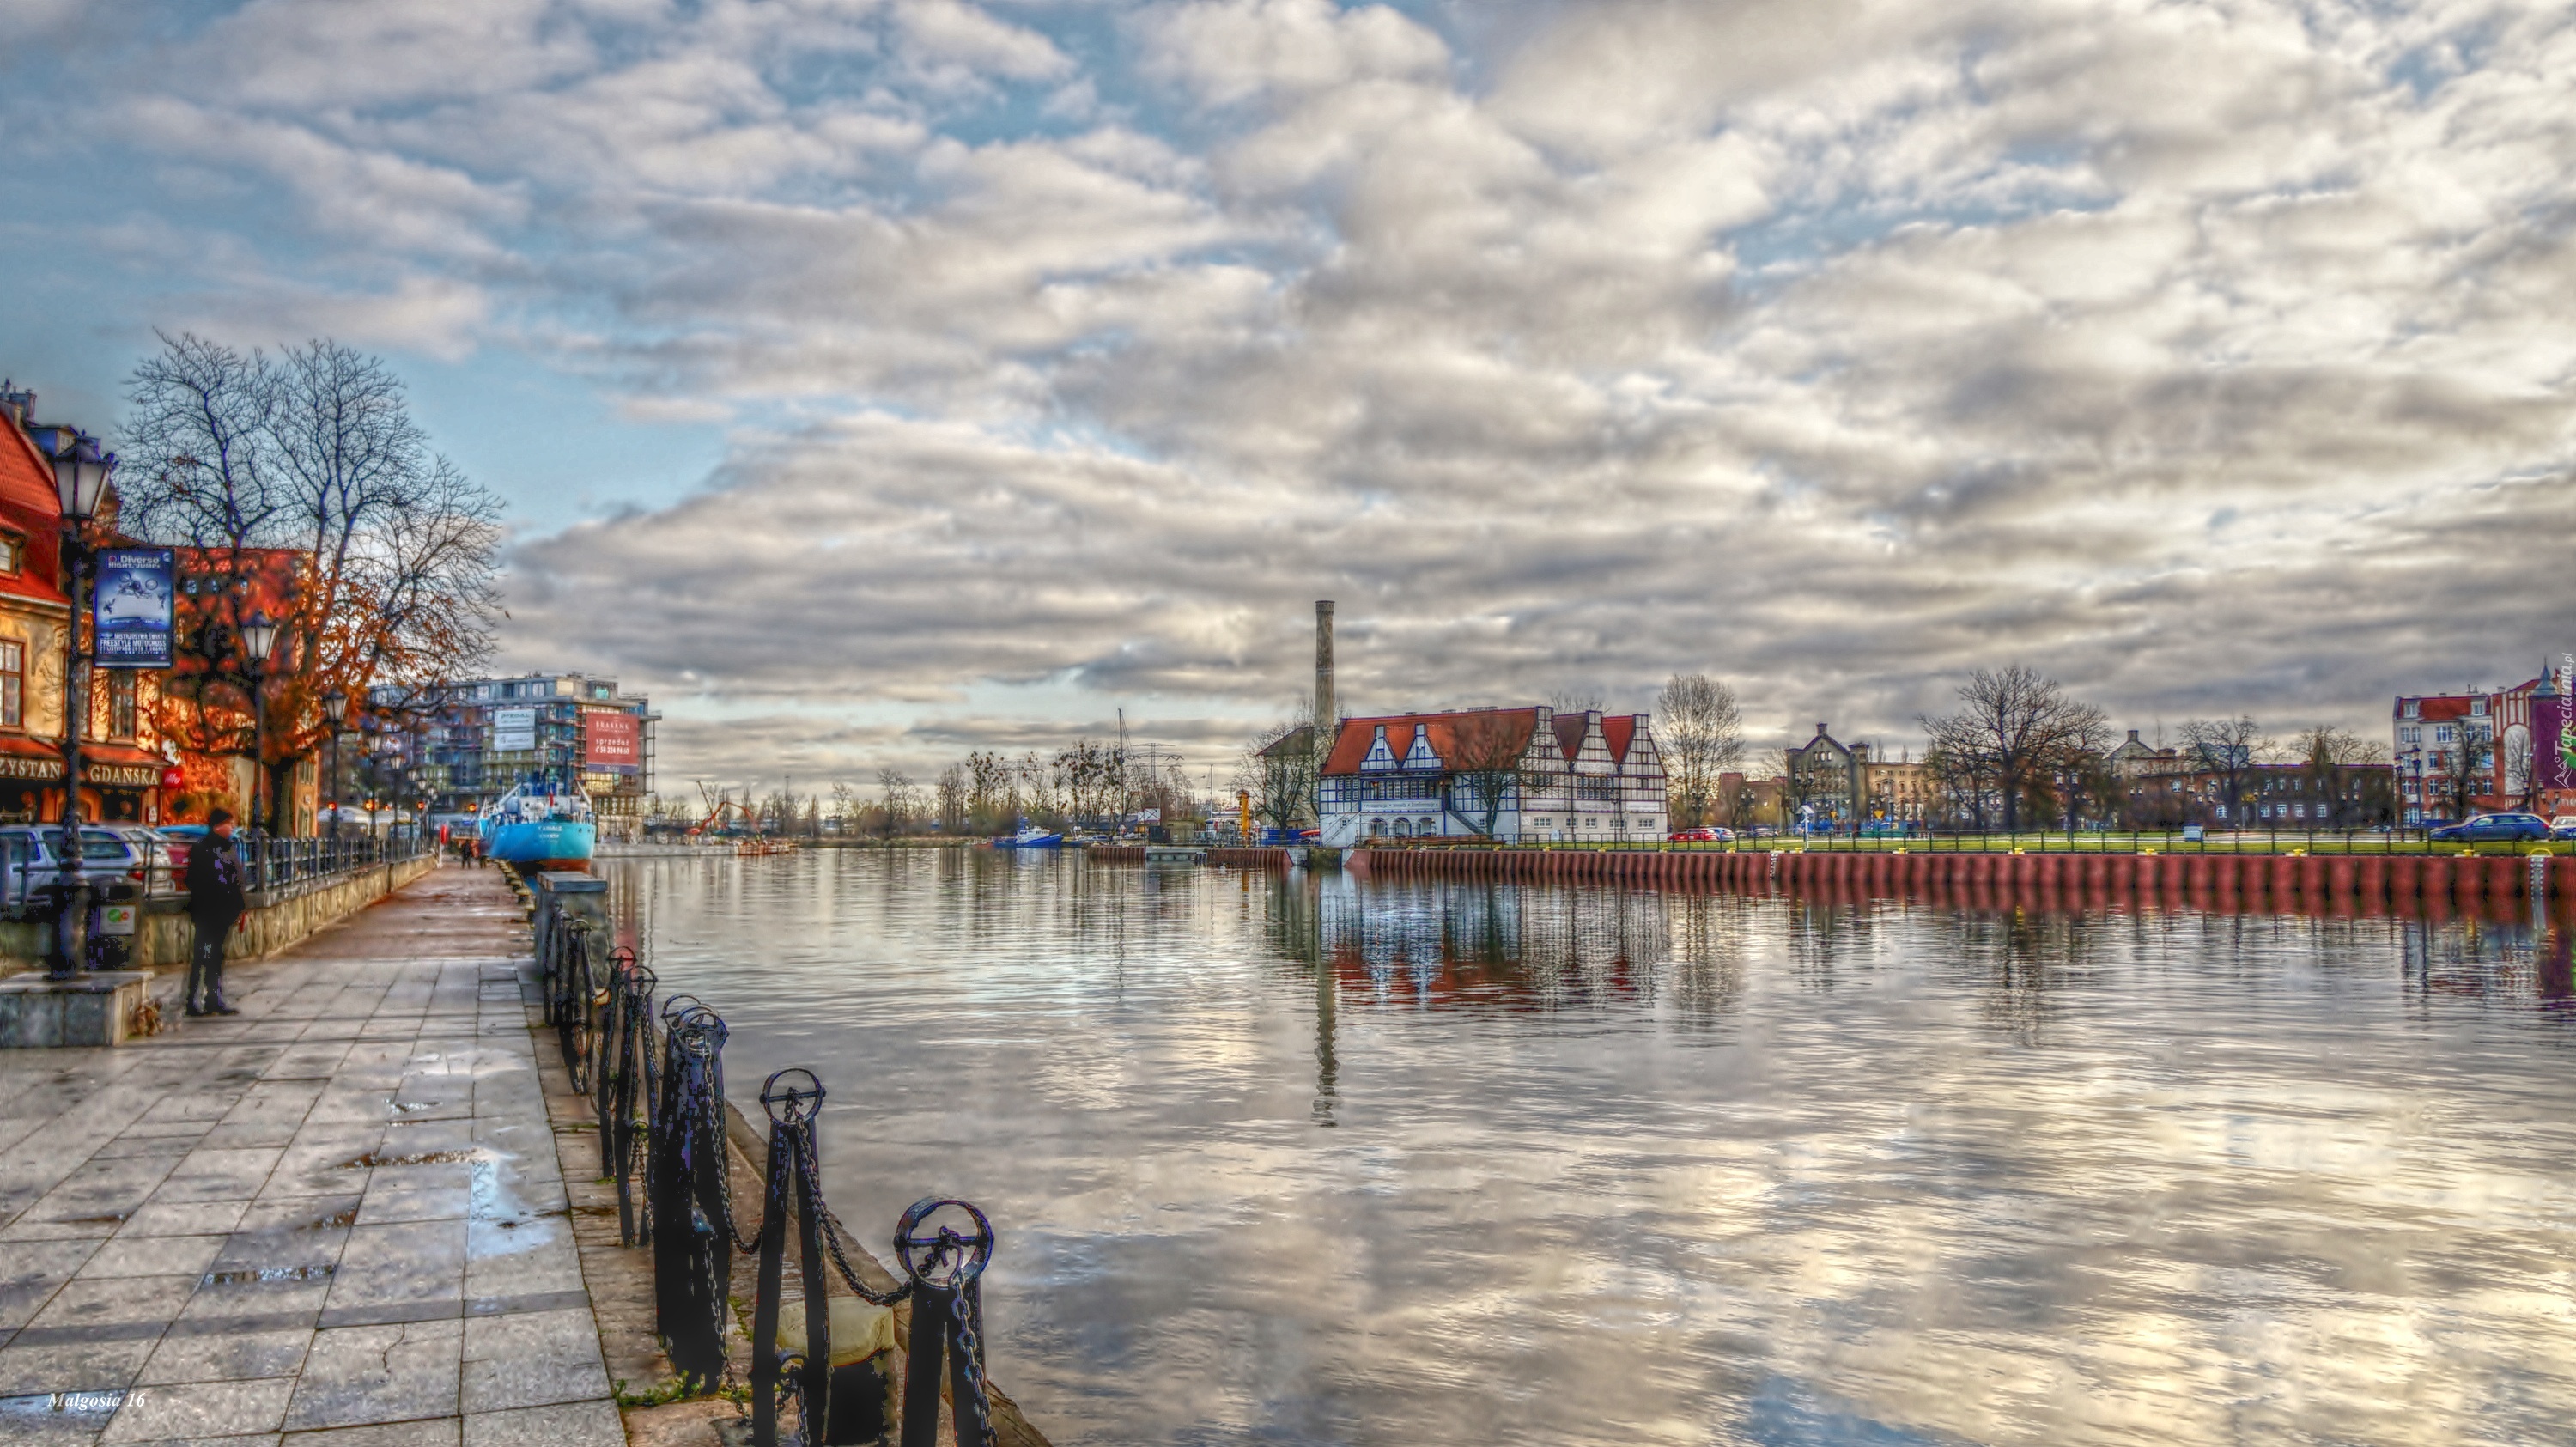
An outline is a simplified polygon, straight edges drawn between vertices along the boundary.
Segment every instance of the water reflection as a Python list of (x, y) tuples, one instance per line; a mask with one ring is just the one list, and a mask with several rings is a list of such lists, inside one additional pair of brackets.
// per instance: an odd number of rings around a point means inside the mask
[(1087, 866), (1078, 860), (923, 852), (618, 865), (620, 925), (645, 941), (667, 987), (704, 996), (733, 1022), (732, 1080), (804, 1063), (832, 1082), (823, 1164), (845, 1217), (883, 1222), (930, 1190), (975, 1196), (1004, 1224), (992, 1298), (996, 1373), (1061, 1443), (2130, 1442), (2548, 1440), (2576, 1406), (2571, 1290), (2569, 929), (2545, 916), (2448, 921), (2118, 908), (1993, 897), (1958, 904)]

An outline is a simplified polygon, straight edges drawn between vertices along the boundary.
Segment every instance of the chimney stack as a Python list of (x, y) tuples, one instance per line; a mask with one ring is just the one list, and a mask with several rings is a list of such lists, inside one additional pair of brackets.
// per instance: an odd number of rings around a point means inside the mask
[(1334, 603), (1330, 600), (1317, 600), (1316, 605), (1314, 722), (1316, 747), (1319, 755), (1329, 750), (1337, 721), (1334, 682), (1333, 627)]

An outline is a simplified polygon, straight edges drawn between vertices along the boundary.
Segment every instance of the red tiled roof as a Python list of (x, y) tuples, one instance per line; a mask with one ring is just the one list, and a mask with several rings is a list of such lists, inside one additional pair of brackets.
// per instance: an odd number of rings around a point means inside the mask
[(1603, 720), (1603, 729), (1612, 760), (1624, 763), (1633, 737), (1635, 719), (1633, 715), (1606, 715)]
[(59, 528), (60, 510), (51, 465), (22, 429), (0, 417), (0, 526), (20, 534), (23, 541), (22, 568), (16, 575), (0, 574), (0, 593), (60, 605), (65, 601), (57, 578), (58, 550), (52, 543)]
[(1525, 736), (1537, 726), (1535, 708), (1504, 710), (1478, 710), (1428, 714), (1351, 718), (1343, 720), (1322, 772), (1327, 776), (1357, 773), (1375, 739), (1378, 726), (1385, 725), (1389, 750), (1400, 760), (1408, 753), (1418, 732), (1428, 731), (1432, 750), (1446, 762), (1454, 758), (1457, 726), (1464, 720), (1497, 717), (1509, 719)]
[(2425, 720), (2446, 721), (2468, 716), (2470, 704), (2469, 696), (2449, 696), (2445, 697), (2427, 697), (2420, 700), (2420, 717)]
[(1569, 761), (1578, 753), (1586, 731), (1586, 717), (1581, 714), (1560, 713), (1554, 715), (1553, 728), (1559, 743), (1560, 754)]

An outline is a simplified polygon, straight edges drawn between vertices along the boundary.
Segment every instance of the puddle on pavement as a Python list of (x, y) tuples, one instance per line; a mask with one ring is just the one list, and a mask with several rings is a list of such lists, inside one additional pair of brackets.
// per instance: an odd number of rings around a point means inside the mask
[(477, 1147), (392, 1156), (371, 1152), (341, 1163), (337, 1169), (365, 1169), (381, 1167), (397, 1167), (477, 1161), (484, 1155)]
[(405, 1114), (436, 1108), (444, 1103), (440, 1101), (428, 1101), (424, 1102), (396, 1102), (390, 1107), (393, 1112)]
[(336, 1263), (316, 1263), (287, 1267), (243, 1268), (209, 1272), (201, 1280), (200, 1288), (223, 1285), (328, 1279), (336, 1270)]

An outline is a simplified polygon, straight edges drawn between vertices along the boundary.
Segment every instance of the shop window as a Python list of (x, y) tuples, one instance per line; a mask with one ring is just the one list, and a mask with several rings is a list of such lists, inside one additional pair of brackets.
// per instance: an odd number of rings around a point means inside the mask
[(18, 728), (23, 726), (24, 680), (25, 654), (23, 643), (13, 641), (0, 641), (0, 727)]
[(109, 673), (107, 737), (118, 740), (132, 740), (137, 734), (138, 716), (136, 675), (131, 671), (120, 669)]

